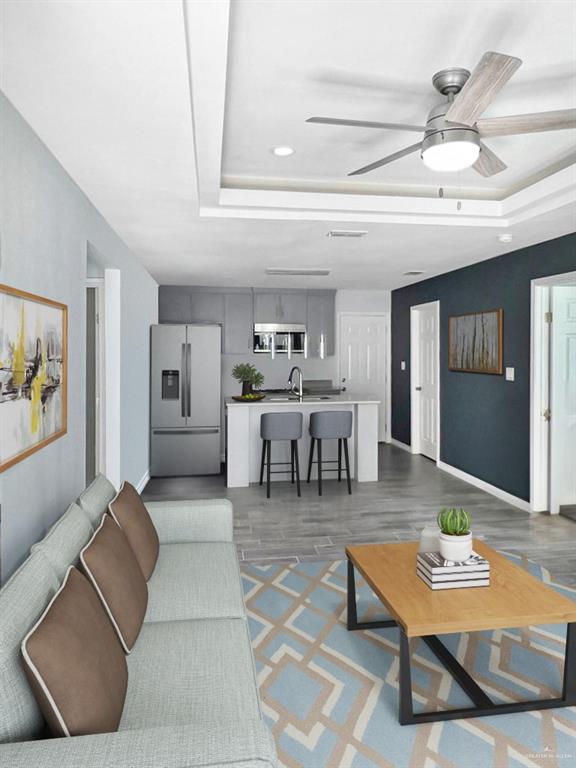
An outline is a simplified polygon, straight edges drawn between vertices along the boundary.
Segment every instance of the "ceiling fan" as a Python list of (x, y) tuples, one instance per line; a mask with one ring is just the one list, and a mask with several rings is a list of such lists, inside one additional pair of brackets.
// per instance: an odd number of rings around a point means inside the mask
[(482, 114), (523, 62), (518, 58), (494, 52), (486, 52), (472, 73), (463, 68), (450, 68), (439, 71), (432, 78), (433, 85), (446, 99), (431, 110), (425, 126), (320, 117), (311, 117), (306, 122), (343, 126), (424, 132), (423, 140), (347, 174), (351, 176), (364, 174), (418, 151), (425, 165), (434, 171), (456, 171), (471, 167), (484, 177), (490, 177), (506, 169), (506, 165), (482, 140), (487, 137), (562, 130), (576, 127), (576, 109), (570, 109), (520, 115), (481, 119)]

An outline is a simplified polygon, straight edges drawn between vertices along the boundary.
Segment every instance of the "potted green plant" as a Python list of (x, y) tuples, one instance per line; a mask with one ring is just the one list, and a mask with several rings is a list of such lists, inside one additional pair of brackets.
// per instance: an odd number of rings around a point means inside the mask
[(239, 363), (233, 367), (232, 374), (233, 378), (242, 383), (242, 396), (245, 396), (253, 394), (253, 388), (260, 388), (264, 382), (264, 375), (256, 369), (253, 365), (246, 363)]
[(442, 509), (437, 516), (437, 520), (440, 531), (439, 540), (440, 552), (443, 558), (455, 562), (463, 562), (471, 556), (472, 552), (471, 515), (462, 508), (451, 507)]

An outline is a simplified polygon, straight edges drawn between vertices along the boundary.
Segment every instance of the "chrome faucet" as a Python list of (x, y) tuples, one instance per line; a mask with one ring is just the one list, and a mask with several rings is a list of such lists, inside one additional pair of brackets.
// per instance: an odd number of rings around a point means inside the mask
[[(298, 366), (294, 366), (291, 370), (288, 379), (287, 383), (289, 391), (298, 396), (299, 399), (302, 403), (303, 397), (303, 375), (301, 370)], [(293, 382), (293, 375), (296, 370), (298, 373), (298, 390)]]

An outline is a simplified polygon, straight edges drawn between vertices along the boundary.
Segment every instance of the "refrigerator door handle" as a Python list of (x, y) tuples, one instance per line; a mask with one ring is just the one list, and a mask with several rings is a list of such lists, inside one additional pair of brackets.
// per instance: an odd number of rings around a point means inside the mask
[(152, 434), (159, 435), (196, 435), (219, 434), (219, 428), (215, 427), (213, 428), (203, 428), (181, 429), (168, 429), (164, 430), (160, 429), (154, 429)]
[(181, 374), (182, 376), (181, 393), (180, 397), (181, 401), (181, 416), (185, 418), (187, 414), (186, 411), (186, 402), (187, 380), (186, 352), (186, 344), (183, 343), (181, 346)]
[(191, 374), (192, 376), (191, 367), (191, 344), (189, 343), (185, 346), (187, 346), (187, 363), (186, 382), (187, 392), (186, 396), (187, 408), (187, 416), (191, 418)]

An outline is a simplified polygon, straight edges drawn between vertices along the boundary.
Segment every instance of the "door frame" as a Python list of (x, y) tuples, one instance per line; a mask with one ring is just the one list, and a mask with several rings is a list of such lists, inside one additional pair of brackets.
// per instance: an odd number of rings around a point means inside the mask
[(104, 271), (104, 330), (105, 366), (104, 370), (105, 384), (105, 462), (106, 476), (115, 487), (119, 488), (122, 482), (121, 469), (121, 307), (121, 271), (117, 269), (106, 269)]
[(549, 453), (549, 428), (543, 416), (544, 411), (549, 405), (550, 361), (550, 327), (545, 318), (550, 306), (550, 287), (576, 283), (576, 270), (531, 280), (531, 327), (530, 388), (530, 512), (549, 511), (550, 500)]
[[(343, 318), (348, 316), (353, 317), (364, 317), (385, 318), (387, 322), (387, 326), (385, 342), (385, 385), (383, 394), (385, 405), (384, 413), (385, 419), (384, 442), (391, 443), (391, 361), (391, 312), (356, 312), (343, 310), (337, 313), (337, 333), (336, 344), (337, 364), (338, 386), (342, 383), (342, 377), (340, 349), (340, 344), (342, 333), (342, 327)], [(374, 394), (382, 394), (378, 392)]]
[(441, 438), (440, 417), (441, 412), (440, 407), (441, 396), (440, 385), (440, 300), (410, 306), (410, 393), (411, 453), (420, 455), (420, 401), (416, 394), (417, 381), (420, 379), (419, 318), (420, 311), (434, 307), (436, 311), (436, 339), (437, 349), (436, 372), (437, 401), (436, 408), (437, 440), (436, 463), (440, 462), (440, 442)]
[(95, 384), (96, 410), (96, 444), (95, 448), (96, 458), (96, 473), (106, 474), (106, 405), (105, 372), (106, 365), (105, 358), (105, 336), (104, 332), (105, 318), (104, 285), (104, 278), (93, 278), (87, 277), (85, 288), (95, 289), (96, 329), (95, 360), (96, 378)]

